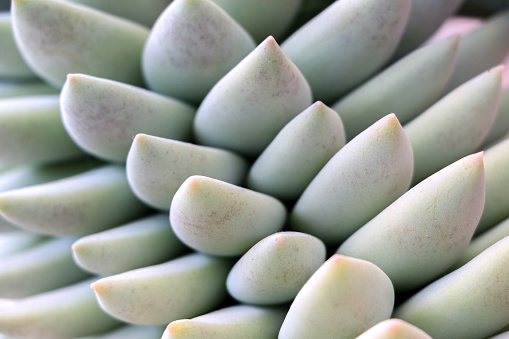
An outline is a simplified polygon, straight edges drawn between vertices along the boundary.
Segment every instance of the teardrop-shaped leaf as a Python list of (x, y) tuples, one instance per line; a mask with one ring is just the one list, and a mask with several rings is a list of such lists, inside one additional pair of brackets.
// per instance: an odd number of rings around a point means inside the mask
[(509, 237), (506, 237), (487, 249), (462, 267), (432, 283), (402, 303), (396, 310), (394, 316), (402, 319), (417, 326), (436, 339), (447, 338), (485, 338), (496, 333), (506, 325), (509, 318), (509, 310), (506, 306), (509, 302), (509, 271), (507, 263), (509, 259)]
[(129, 323), (138, 324), (154, 324), (165, 325), (174, 320), (193, 317), (212, 311), (221, 303), (226, 296), (225, 281), (231, 266), (230, 262), (222, 259), (207, 256), (203, 254), (194, 253), (157, 265), (142, 268), (103, 278), (94, 282), (91, 286), (95, 292), (100, 305), (108, 313), (117, 318)]
[(320, 170), (340, 148), (344, 146), (346, 137), (341, 120), (336, 112), (320, 102), (316, 102), (294, 118), (284, 127), (250, 167), (247, 178), (247, 187), (273, 196), (285, 200), (296, 200)]
[(107, 315), (99, 306), (93, 292), (88, 285), (97, 278), (94, 278), (47, 292), (16, 300), (4, 299), (0, 300), (0, 333), (13, 338), (36, 338), (41, 339), (72, 338), (89, 335), (99, 332), (109, 330), (120, 325), (118, 321)]
[(382, 269), (391, 279), (397, 291), (408, 290), (419, 287), (437, 277), (446, 269), (454, 263), (466, 248), (474, 232), (483, 210), (485, 195), (485, 183), (482, 153), (477, 153), (461, 159), (429, 177), (411, 189), (347, 239), (339, 248), (337, 252), (346, 255), (371, 261)]
[(312, 104), (311, 90), (306, 80), (297, 68), (282, 52), (273, 37), (268, 37), (252, 52), (219, 81), (206, 96), (198, 109), (194, 123), (194, 130), (198, 141), (203, 144), (230, 149), (249, 156), (258, 156), (285, 125), (298, 114)]
[(212, 255), (225, 256), (240, 256), (261, 239), (282, 229), (286, 218), (286, 208), (281, 202), (271, 196), (218, 180), (203, 176), (190, 176), (178, 189), (171, 203), (170, 214), (170, 223), (177, 237), (188, 246), (198, 251)]
[(145, 27), (125, 19), (115, 16), (84, 6), (58, 0), (13, 0), (12, 5), (12, 18), (15, 40), (23, 57), (32, 70), (45, 81), (58, 88), (62, 87), (68, 73), (82, 73), (142, 86), (143, 82), (141, 71), (141, 57), (144, 44), (149, 34), (149, 30)]
[(390, 114), (378, 121), (339, 150), (320, 171), (307, 187), (291, 211), (289, 223), (293, 230), (311, 234), (323, 240), (326, 244), (336, 246), (408, 190), (412, 176), (413, 166), (412, 150), (408, 139), (394, 114)]
[(445, 93), (449, 92), (485, 70), (496, 66), (502, 63), (505, 58), (509, 53), (509, 39), (507, 39), (507, 33), (509, 30), (509, 10), (506, 10), (490, 17), (477, 29), (467, 34), (460, 39), (456, 66), (452, 76), (446, 88)]
[(377, 324), (366, 331), (355, 339), (432, 339), (430, 336), (420, 329), (413, 325), (400, 319), (395, 318), (391, 318), (383, 321)]
[(308, 234), (296, 232), (278, 232), (259, 241), (238, 260), (230, 272), (227, 279), (227, 290), (238, 301), (251, 304), (272, 305), (290, 301), (294, 299), (298, 292), (315, 271), (322, 265), (326, 258), (326, 248), (322, 241)]
[(417, 183), (446, 166), (463, 157), (476, 151), (488, 133), (494, 121), (498, 108), (501, 85), (501, 66), (481, 74), (462, 85), (437, 102), (410, 122), (404, 125), (404, 129), (412, 145), (414, 156), (415, 166), (413, 182)]
[(257, 339), (276, 338), (280, 327), (286, 314), (287, 309), (283, 307), (275, 308), (264, 307), (248, 305), (236, 305), (217, 310), (191, 319), (176, 320), (169, 324), (161, 339), (192, 339), (196, 338), (219, 339), (231, 339), (244, 338)]
[(155, 91), (196, 104), (200, 102), (214, 85), (221, 78), (255, 48), (255, 42), (245, 30), (223, 10), (211, 1), (205, 0), (174, 0), (161, 15), (153, 26), (143, 52), (142, 64), (143, 74), (149, 87)]
[(174, 194), (186, 179), (192, 175), (202, 175), (225, 181), (237, 185), (243, 181), (248, 167), (247, 161), (234, 153), (217, 148), (196, 145), (188, 143), (143, 134), (139, 134), (135, 137), (127, 158), (126, 169), (130, 187), (138, 198), (150, 206), (162, 210), (168, 211)]
[(31, 164), (60, 161), (66, 160), (82, 156), (85, 154), (71, 139), (67, 133), (61, 121), (58, 95), (46, 95), (42, 96), (21, 97), (0, 100), (0, 162), (10, 164)]
[(146, 266), (157, 264), (175, 257), (184, 253), (187, 249), (177, 238), (173, 232), (166, 214), (156, 214), (151, 216), (136, 220), (121, 226), (80, 238), (72, 246), (74, 258), (77, 264), (84, 269), (90, 272), (102, 275), (111, 275)]
[(177, 100), (154, 93), (141, 88), (118, 82), (81, 74), (69, 74), (62, 90), (60, 97), (62, 119), (65, 129), (78, 146), (93, 155), (108, 161), (125, 162), (134, 134), (143, 133), (179, 140), (186, 140), (190, 138), (195, 109)]
[(411, 0), (380, 1), (374, 0), (342, 0), (335, 2), (285, 40), (281, 46), (283, 51), (296, 65), (301, 71), (309, 82), (316, 100), (321, 100), (327, 103), (337, 99), (342, 95), (369, 77), (384, 65), (395, 50), (406, 24), (410, 10)]
[(311, 277), (302, 288), (291, 305), (279, 333), (278, 339), (323, 338), (346, 339), (355, 337), (377, 323), (390, 317), (394, 306), (394, 290), (390, 280), (384, 272), (370, 262), (341, 255), (335, 254), (322, 265)]
[(142, 215), (147, 209), (132, 193), (128, 184), (125, 171), (121, 166), (107, 165), (74, 176), (38, 185), (30, 186), (0, 193), (0, 211), (7, 220), (18, 226), (38, 233), (54, 235), (82, 235), (94, 233), (105, 229), (120, 225)]
[(455, 36), (421, 48), (408, 55), (384, 70), (348, 94), (331, 107), (341, 116), (347, 136), (351, 139), (367, 128), (373, 123), (390, 112), (394, 112), (403, 125), (430, 106), (439, 98), (452, 73), (455, 63), (459, 37)]

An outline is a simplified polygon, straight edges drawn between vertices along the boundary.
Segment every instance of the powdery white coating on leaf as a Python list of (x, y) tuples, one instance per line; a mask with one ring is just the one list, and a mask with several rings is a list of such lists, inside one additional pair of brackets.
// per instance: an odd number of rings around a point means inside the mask
[(232, 264), (228, 261), (196, 253), (174, 259), (165, 263), (142, 268), (103, 278), (95, 282), (91, 286), (95, 292), (100, 305), (108, 313), (119, 319), (129, 323), (147, 325), (152, 324), (165, 325), (172, 321), (197, 316), (213, 310), (221, 303), (226, 296), (225, 281)]
[(342, 244), (336, 252), (370, 261), (382, 269), (391, 279), (397, 291), (408, 290), (422, 286), (438, 276), (455, 262), (468, 245), (482, 213), (485, 195), (485, 183), (482, 153), (478, 153), (466, 157), (446, 167), (415, 186), (362, 227)]
[(7, 220), (22, 228), (39, 233), (53, 235), (83, 235), (93, 233), (119, 225), (140, 216), (148, 210), (134, 195), (129, 188), (124, 168), (113, 165), (107, 165), (70, 177), (46, 183), (8, 191), (0, 194), (0, 211)]
[(295, 205), (290, 215), (289, 223), (292, 230), (308, 233), (320, 238), (327, 244), (336, 246), (404, 193), (409, 187), (413, 169), (413, 160), (411, 146), (407, 137), (394, 114), (390, 114), (378, 121), (339, 150), (320, 171), (307, 187)]
[(280, 330), (278, 338), (282, 339), (327, 338), (341, 339), (353, 338), (377, 323), (390, 317), (394, 306), (394, 291), (391, 281), (383, 271), (370, 262), (341, 255), (335, 254), (324, 263), (311, 277), (302, 288), (294, 300)]
[(256, 47), (255, 42), (247, 32), (223, 10), (211, 1), (205, 0), (174, 0), (159, 17), (152, 29), (143, 51), (142, 63), (143, 75), (149, 87), (155, 91), (193, 103), (198, 104), (215, 84), (219, 80)]
[(347, 137), (351, 139), (389, 112), (395, 113), (400, 123), (404, 124), (421, 113), (439, 98), (452, 73), (455, 63), (458, 44), (458, 35), (442, 41), (423, 47), (408, 55), (379, 73), (345, 96), (331, 107), (339, 114), (344, 124)]
[(258, 156), (285, 125), (298, 114), (311, 105), (312, 101), (311, 90), (306, 80), (297, 68), (282, 52), (273, 37), (268, 37), (252, 52), (219, 81), (206, 96), (199, 107), (194, 122), (194, 130), (197, 140), (203, 144), (230, 149), (248, 156)]
[(407, 300), (396, 309), (394, 316), (416, 325), (434, 338), (441, 339), (485, 338), (495, 334), (505, 326), (509, 317), (509, 272), (507, 264), (509, 257), (509, 237), (506, 237), (484, 251), (468, 263), (451, 273), (430, 284)]
[(246, 161), (236, 154), (222, 149), (197, 145), (143, 134), (139, 134), (135, 137), (128, 155), (126, 165), (127, 177), (131, 188), (137, 197), (150, 206), (161, 210), (168, 211), (174, 194), (185, 180), (192, 175), (204, 175), (235, 184), (239, 184), (243, 181), (246, 174), (248, 165)]
[(476, 231), (477, 235), (478, 234), (488, 229), (509, 216), (509, 200), (506, 195), (509, 191), (509, 139), (503, 139), (486, 150), (484, 158), (486, 177), (486, 201), (482, 216)]
[(196, 109), (180, 101), (154, 93), (144, 89), (115, 81), (79, 74), (69, 74), (60, 96), (60, 103), (63, 124), (72, 139), (84, 150), (93, 155), (108, 161), (124, 163), (133, 140), (133, 136), (139, 133), (143, 133), (178, 140), (188, 140), (191, 135), (192, 122)]
[(261, 239), (282, 229), (287, 213), (284, 205), (276, 199), (270, 196), (222, 181), (202, 176), (190, 176), (178, 189), (171, 203), (170, 214), (170, 222), (177, 237), (188, 246), (198, 251), (212, 255), (225, 256), (240, 256)]
[(403, 0), (382, 1), (374, 0), (342, 0), (333, 2), (330, 6), (286, 39), (282, 44), (282, 50), (296, 65), (301, 71), (309, 82), (316, 100), (321, 100), (327, 103), (333, 100), (337, 100), (340, 96), (365, 80), (385, 64), (394, 51), (404, 30), (410, 10), (411, 0)]
[(498, 109), (501, 86), (501, 78), (502, 68), (499, 66), (481, 74), (460, 86), (408, 123), (403, 126), (410, 140), (414, 152), (415, 168), (413, 182), (417, 183), (446, 166), (463, 157), (476, 151), (488, 133), (494, 121)]
[(326, 254), (326, 248), (322, 241), (308, 234), (295, 232), (279, 232), (262, 239), (240, 258), (229, 273), (227, 281), (227, 289), (232, 296), (241, 302), (253, 304), (270, 305), (291, 301), (309, 278), (325, 260)]
[(105, 275), (117, 274), (126, 271), (163, 262), (184, 253), (187, 248), (177, 239), (170, 226), (167, 214), (154, 214), (102, 232), (92, 234), (81, 238), (72, 244), (73, 255), (76, 263), (85, 270), (96, 274)]
[(84, 6), (58, 0), (17, 0), (12, 2), (12, 17), (14, 37), (23, 57), (32, 70), (45, 81), (57, 88), (61, 88), (65, 81), (68, 73), (83, 73), (142, 86), (143, 82), (141, 71), (141, 57), (143, 46), (149, 34), (148, 28), (130, 21)]
[(0, 333), (13, 338), (63, 339), (84, 336), (112, 329), (120, 325), (120, 322), (107, 315), (99, 306), (92, 290), (89, 286), (96, 278), (94, 278), (47, 292), (20, 299), (0, 299)]
[(212, 339), (243, 338), (258, 339), (275, 338), (284, 319), (287, 309), (286, 307), (264, 307), (249, 305), (236, 305), (217, 310), (191, 319), (183, 319), (174, 321), (168, 325), (161, 339), (186, 339), (203, 338)]

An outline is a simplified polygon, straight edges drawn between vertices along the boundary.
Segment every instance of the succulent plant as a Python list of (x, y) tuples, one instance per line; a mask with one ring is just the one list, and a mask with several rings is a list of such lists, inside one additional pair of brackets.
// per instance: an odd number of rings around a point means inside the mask
[(474, 0), (124, 0), (0, 0), (0, 217), (0, 339), (28, 339), (159, 338), (163, 339), (240, 338), (357, 338), (361, 339), (500, 338), (508, 334), (509, 240), (509, 10)]

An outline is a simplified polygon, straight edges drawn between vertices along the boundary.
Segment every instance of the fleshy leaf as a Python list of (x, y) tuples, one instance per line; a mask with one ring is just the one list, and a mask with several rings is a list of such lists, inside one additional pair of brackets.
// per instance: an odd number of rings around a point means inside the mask
[(279, 333), (278, 339), (322, 338), (341, 339), (353, 338), (379, 322), (389, 318), (392, 312), (394, 304), (394, 290), (390, 280), (384, 272), (370, 262), (341, 255), (335, 254), (322, 265), (311, 277), (302, 288), (291, 305)]
[(455, 63), (459, 37), (455, 36), (439, 42), (420, 48), (379, 73), (337, 102), (332, 107), (340, 116), (345, 126), (345, 131), (350, 140), (376, 121), (390, 112), (394, 112), (403, 125), (430, 106), (439, 98), (452, 73)]
[(342, 122), (337, 113), (320, 102), (316, 102), (294, 118), (284, 127), (251, 166), (247, 178), (247, 187), (257, 191), (265, 193), (284, 200), (296, 200), (302, 193), (314, 177), (333, 155), (345, 144), (346, 138)]
[(257, 339), (276, 338), (280, 327), (286, 314), (286, 308), (274, 308), (246, 305), (236, 305), (217, 310), (191, 319), (183, 319), (174, 321), (169, 324), (161, 339), (185, 339), (204, 338), (211, 339), (244, 338)]
[(184, 253), (187, 249), (176, 237), (171, 228), (166, 214), (156, 214), (151, 216), (136, 220), (124, 225), (80, 238), (72, 246), (74, 258), (77, 264), (84, 269), (90, 272), (102, 275), (111, 275), (142, 267), (160, 263), (173, 258)]
[(23, 57), (32, 70), (45, 81), (58, 88), (62, 87), (68, 73), (82, 73), (142, 86), (143, 82), (141, 71), (141, 57), (144, 44), (149, 34), (149, 30), (143, 26), (122, 18), (84, 6), (58, 0), (13, 0), (11, 13), (15, 40)]
[(126, 169), (130, 186), (137, 197), (150, 206), (162, 210), (168, 211), (174, 194), (185, 180), (192, 175), (202, 175), (225, 181), (237, 185), (243, 181), (247, 171), (248, 165), (247, 161), (234, 153), (217, 148), (202, 146), (143, 134), (139, 134), (135, 137), (127, 158)]
[(11, 164), (32, 164), (67, 160), (86, 155), (83, 151), (76, 146), (67, 133), (61, 121), (58, 95), (45, 95), (41, 96), (22, 97), (0, 100), (0, 162)]
[(122, 167), (111, 165), (107, 165), (70, 177), (38, 185), (30, 186), (0, 193), (0, 211), (7, 220), (22, 228), (31, 230), (38, 233), (54, 235), (83, 235), (93, 233), (122, 224), (142, 215), (147, 209), (132, 193), (127, 182), (125, 171)]
[(464, 0), (412, 0), (411, 8), (407, 24), (405, 30), (394, 55), (395, 59), (403, 56), (415, 49), (435, 32), (445, 20), (453, 14), (463, 4)]
[(383, 321), (377, 324), (366, 331), (355, 339), (432, 339), (430, 336), (420, 329), (413, 325), (400, 319), (395, 318), (391, 318)]
[(74, 262), (72, 257), (71, 244), (77, 239), (65, 237), (57, 237), (41, 243), (5, 258), (0, 259), (0, 298), (21, 298), (59, 288), (79, 281), (89, 276), (86, 272), (80, 269)]
[(195, 109), (188, 105), (176, 100), (140, 88), (114, 81), (81, 74), (69, 74), (62, 90), (60, 98), (62, 119), (65, 129), (78, 146), (93, 155), (108, 161), (125, 162), (134, 134), (143, 133), (179, 140), (186, 140), (190, 139)]
[(246, 0), (242, 1), (234, 0), (211, 0), (225, 10), (231, 16), (238, 22), (252, 35), (255, 40), (260, 42), (270, 35), (274, 36), (277, 40), (287, 31), (302, 5), (303, 0), (281, 0), (277, 1), (269, 0)]
[(488, 229), (509, 216), (509, 201), (508, 197), (509, 187), (509, 139), (504, 139), (487, 149), (484, 156), (484, 160), (486, 177), (486, 200), (482, 216), (476, 231), (477, 235), (478, 234)]
[(417, 183), (444, 167), (461, 158), (476, 151), (488, 133), (494, 121), (498, 108), (501, 85), (501, 79), (502, 67), (497, 67), (481, 74), (462, 85), (437, 102), (410, 122), (404, 125), (404, 129), (412, 145), (415, 160), (413, 182)]
[(16, 300), (0, 300), (0, 333), (13, 338), (36, 338), (41, 339), (74, 338), (112, 329), (120, 324), (117, 320), (113, 319), (100, 309), (93, 292), (88, 285), (97, 278), (91, 280), (85, 280), (81, 282), (47, 292)]
[(402, 319), (420, 328), (436, 339), (463, 338), (485, 338), (496, 333), (506, 325), (509, 318), (509, 310), (506, 306), (509, 302), (509, 271), (507, 263), (509, 259), (509, 237), (506, 237), (484, 251), (468, 263), (427, 286), (401, 304), (396, 310), (394, 316)]
[(252, 52), (219, 81), (207, 95), (199, 107), (194, 122), (194, 130), (198, 141), (203, 144), (230, 149), (249, 156), (258, 156), (285, 125), (298, 114), (311, 105), (312, 97), (310, 88), (306, 80), (298, 69), (282, 52), (273, 37), (268, 37)]
[(284, 41), (281, 47), (283, 51), (296, 65), (301, 71), (309, 82), (316, 100), (321, 100), (327, 103), (337, 99), (342, 95), (368, 78), (385, 64), (394, 51), (404, 30), (410, 10), (411, 0), (380, 1), (376, 0), (342, 0), (335, 2)]
[(429, 177), (411, 189), (347, 239), (338, 249), (338, 253), (371, 261), (382, 269), (391, 279), (397, 291), (409, 290), (422, 286), (438, 276), (455, 262), (468, 245), (472, 237), (483, 210), (485, 195), (485, 183), (482, 152), (465, 157)]
[(509, 9), (489, 18), (477, 29), (461, 37), (458, 51), (456, 67), (450, 80), (446, 88), (445, 93), (449, 92), (484, 71), (501, 64), (509, 52), (509, 39), (507, 39), (507, 33), (509, 30)]
[(170, 223), (177, 237), (188, 246), (198, 251), (212, 255), (223, 256), (240, 256), (261, 239), (282, 229), (286, 218), (286, 208), (281, 202), (271, 196), (218, 180), (203, 176), (190, 176), (178, 189), (171, 203), (170, 214)]
[(413, 166), (412, 150), (408, 139), (394, 114), (389, 114), (378, 121), (339, 150), (320, 171), (307, 187), (295, 205), (291, 213), (289, 222), (291, 229), (313, 235), (321, 239), (327, 244), (336, 246), (408, 190), (412, 176)]
[(189, 102), (197, 104), (201, 101), (214, 85), (220, 79), (256, 47), (255, 43), (251, 36), (234, 20), (223, 10), (211, 1), (205, 0), (174, 0), (161, 15), (153, 26), (143, 52), (142, 63), (143, 74), (149, 87), (155, 91)]
[(0, 51), (2, 51), (2, 56), (0, 59), (0, 78), (4, 79), (29, 80), (37, 79), (37, 77), (24, 61), (15, 43), (12, 30), (11, 19), (11, 14), (8, 12), (0, 12)]
[(259, 241), (240, 258), (229, 273), (227, 280), (227, 290), (234, 298), (241, 302), (250, 304), (271, 305), (292, 301), (304, 284), (326, 259), (326, 248), (322, 241), (308, 234), (295, 232), (278, 232)]
[(129, 323), (151, 325), (165, 325), (174, 320), (197, 316), (213, 310), (221, 303), (226, 296), (225, 281), (231, 266), (230, 262), (222, 259), (207, 256), (203, 254), (194, 253), (157, 265), (149, 266), (100, 279), (91, 285), (95, 292), (100, 305), (106, 312), (119, 319)]

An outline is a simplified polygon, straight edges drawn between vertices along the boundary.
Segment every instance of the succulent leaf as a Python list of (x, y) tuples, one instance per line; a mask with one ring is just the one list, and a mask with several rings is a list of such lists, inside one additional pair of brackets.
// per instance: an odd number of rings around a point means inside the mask
[(53, 235), (72, 235), (77, 236), (93, 233), (125, 223), (145, 213), (148, 209), (134, 196), (129, 187), (124, 169), (114, 165), (107, 165), (70, 177), (38, 185), (29, 186), (0, 193), (0, 211), (7, 220), (22, 228), (39, 233)]
[(43, 242), (5, 258), (0, 259), (0, 298), (22, 298), (48, 291), (74, 283), (87, 278), (89, 275), (75, 264), (72, 257), (71, 244), (77, 239), (68, 237), (58, 237)]
[(436, 339), (475, 338), (485, 338), (494, 334), (505, 326), (509, 317), (509, 310), (506, 306), (509, 302), (509, 272), (507, 264), (509, 257), (509, 236), (501, 240), (484, 251), (465, 265), (430, 284), (401, 304), (396, 310), (394, 316), (402, 319), (417, 326)]
[(408, 139), (394, 114), (389, 114), (375, 123), (339, 150), (320, 171), (307, 187), (293, 208), (290, 214), (289, 223), (292, 230), (303, 232), (313, 235), (323, 240), (326, 244), (336, 246), (408, 190), (412, 176), (413, 166), (412, 150)]
[(340, 148), (344, 146), (346, 138), (342, 122), (336, 112), (320, 102), (316, 102), (299, 114), (283, 127), (274, 139), (250, 167), (247, 178), (246, 186), (251, 189), (268, 194), (283, 200), (296, 200), (320, 170)]
[(13, 338), (28, 338), (55, 339), (74, 338), (112, 329), (121, 324), (101, 310), (93, 293), (88, 285), (97, 278), (93, 278), (61, 288), (16, 300), (1, 300), (0, 315), (0, 333)]
[(400, 319), (395, 318), (391, 318), (383, 321), (377, 324), (366, 331), (355, 339), (432, 339), (430, 336), (420, 329), (413, 325)]
[(169, 211), (174, 194), (186, 179), (192, 175), (203, 175), (235, 184), (239, 184), (244, 180), (248, 167), (247, 161), (234, 153), (218, 148), (202, 146), (184, 142), (142, 134), (138, 134), (134, 139), (127, 158), (126, 167), (127, 177), (131, 188), (138, 198), (150, 206), (160, 210)]
[(301, 289), (291, 305), (280, 330), (278, 339), (323, 338), (330, 338), (340, 339), (353, 338), (377, 323), (390, 317), (394, 303), (394, 290), (391, 282), (387, 275), (375, 265), (370, 262), (341, 255), (335, 254), (316, 271)]
[(506, 193), (509, 192), (509, 173), (507, 169), (509, 168), (509, 139), (505, 138), (489, 148), (485, 151), (484, 159), (486, 178), (486, 200), (482, 216), (476, 231), (477, 235), (478, 234), (488, 229), (509, 216), (509, 200)]
[(326, 248), (322, 241), (308, 234), (295, 232), (279, 232), (263, 238), (244, 254), (235, 264), (227, 277), (227, 291), (238, 301), (250, 304), (273, 305), (293, 300), (304, 284), (318, 268), (322, 265), (326, 258)]
[(251, 157), (259, 155), (285, 125), (297, 115), (312, 104), (311, 90), (306, 80), (298, 69), (282, 52), (273, 37), (268, 37), (252, 52), (219, 81), (215, 85), (199, 106), (194, 123), (194, 131), (198, 142), (208, 145), (230, 149)]
[(394, 55), (395, 59), (401, 57), (415, 49), (435, 32), (445, 20), (458, 10), (458, 8), (466, 1), (462, 0), (412, 0), (412, 3), (408, 20), (404, 33)]
[(351, 139), (367, 128), (373, 123), (390, 112), (394, 112), (402, 125), (406, 123), (421, 113), (439, 98), (452, 73), (455, 63), (458, 44), (458, 35), (429, 45), (416, 50), (376, 75), (356, 89), (350, 92), (331, 107), (341, 116), (347, 136)]
[(231, 263), (226, 260), (207, 256), (203, 254), (194, 253), (160, 264), (137, 269), (99, 279), (91, 285), (101, 306), (106, 312), (123, 321), (134, 324), (157, 325), (165, 325), (174, 320), (197, 316), (214, 310), (223, 300), (226, 296), (225, 282), (228, 272), (231, 268)]
[(60, 117), (59, 95), (45, 95), (41, 96), (22, 97), (0, 100), (0, 146), (1, 150), (0, 157), (0, 162), (14, 165), (21, 164), (33, 164), (67, 160), (79, 157), (85, 154), (71, 139), (65, 130)]
[(203, 176), (190, 176), (178, 189), (171, 203), (170, 212), (170, 224), (177, 237), (188, 246), (200, 252), (220, 256), (240, 256), (256, 243), (265, 237), (282, 229), (286, 218), (286, 208), (281, 202), (271, 196), (218, 180)]
[(150, 31), (143, 26), (122, 18), (84, 6), (58, 0), (13, 0), (11, 13), (15, 40), (24, 59), (33, 71), (48, 83), (57, 88), (61, 88), (65, 82), (68, 73), (82, 73), (142, 86), (141, 60), (142, 50)]
[(256, 41), (261, 42), (268, 36), (274, 36), (277, 40), (285, 34), (301, 8), (303, 0), (281, 0), (277, 1), (269, 0), (250, 0), (246, 1), (230, 0), (211, 0), (225, 10), (226, 12), (247, 30)]
[(400, 39), (406, 24), (410, 10), (411, 0), (378, 1), (374, 0), (340, 0), (335, 2), (285, 40), (281, 46), (282, 50), (295, 64), (305, 76), (311, 86), (315, 99), (328, 103), (335, 100), (372, 75), (386, 63), (394, 51)]
[(187, 141), (191, 136), (192, 122), (196, 109), (180, 101), (154, 93), (144, 89), (115, 81), (79, 74), (69, 74), (61, 92), (60, 100), (62, 119), (65, 129), (76, 144), (89, 153), (104, 160), (124, 163), (131, 145), (133, 136), (139, 133), (144, 133), (166, 138)]
[(11, 22), (11, 14), (8, 12), (0, 12), (0, 51), (2, 51), (2, 56), (0, 59), (0, 78), (5, 79), (30, 80), (37, 79), (37, 77), (34, 73), (23, 60), (14, 40)]
[(500, 66), (483, 73), (465, 83), (447, 95), (411, 121), (404, 125), (404, 129), (412, 145), (415, 161), (413, 182), (417, 183), (446, 166), (463, 157), (476, 151), (488, 133), (495, 119), (498, 107), (501, 87), (501, 78), (502, 70)]
[(456, 261), (468, 245), (483, 211), (485, 195), (485, 182), (482, 152), (465, 157), (434, 174), (412, 188), (346, 240), (339, 248), (338, 253), (371, 261), (383, 270), (391, 279), (397, 291), (410, 290), (421, 286), (436, 278)]
[(133, 221), (121, 226), (80, 238), (72, 245), (73, 255), (77, 264), (87, 271), (101, 275), (111, 275), (142, 267), (160, 263), (171, 259), (186, 252), (186, 248), (175, 236), (170, 225), (166, 214), (156, 214)]
[(223, 10), (211, 1), (205, 0), (174, 0), (159, 17), (151, 31), (144, 48), (142, 60), (143, 75), (149, 88), (157, 92), (197, 104), (201, 101), (214, 85), (219, 80), (256, 47), (255, 43), (251, 36), (234, 20)]
[(479, 74), (502, 63), (505, 58), (509, 53), (509, 39), (507, 39), (507, 33), (509, 30), (509, 9), (495, 15), (487, 19), (480, 27), (461, 38), (460, 41), (455, 69), (449, 82), (446, 88), (445, 93), (453, 90), (457, 87)]
[(287, 309), (283, 307), (275, 308), (246, 305), (235, 305), (204, 314), (194, 318), (177, 320), (170, 323), (164, 333), (161, 339), (192, 339), (196, 338), (219, 339), (227, 339), (248, 338), (257, 339), (276, 338), (280, 327), (286, 314)]

